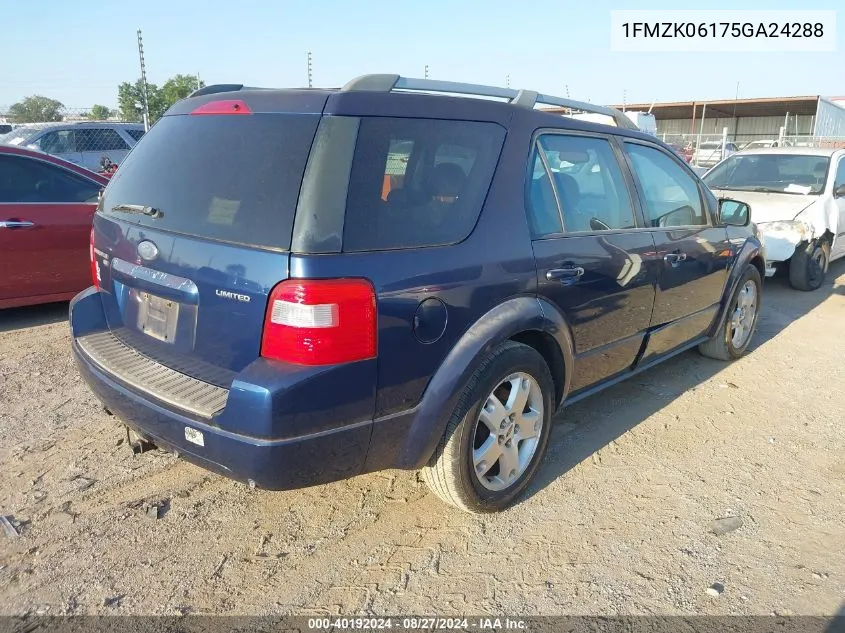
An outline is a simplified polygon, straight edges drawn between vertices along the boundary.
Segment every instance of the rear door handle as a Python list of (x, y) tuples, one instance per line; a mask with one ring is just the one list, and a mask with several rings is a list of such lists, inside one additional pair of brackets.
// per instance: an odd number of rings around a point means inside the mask
[(31, 228), (35, 226), (34, 222), (23, 220), (7, 220), (5, 221), (0, 221), (0, 228), (15, 229), (22, 229)]
[(558, 281), (566, 283), (573, 283), (585, 274), (584, 268), (580, 267), (570, 267), (572, 268), (554, 269), (548, 270), (545, 275), (546, 279), (550, 281)]
[(679, 263), (687, 259), (686, 253), (671, 253), (664, 255), (664, 259), (667, 263), (674, 264)]

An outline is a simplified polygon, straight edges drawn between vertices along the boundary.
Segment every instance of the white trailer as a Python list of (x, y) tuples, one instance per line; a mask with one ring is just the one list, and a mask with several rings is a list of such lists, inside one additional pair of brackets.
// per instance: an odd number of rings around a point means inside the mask
[[(656, 120), (653, 114), (643, 112), (625, 112), (624, 114), (643, 132), (657, 136)], [(615, 122), (610, 116), (596, 113), (580, 113), (578, 114), (565, 115), (573, 119), (582, 120), (607, 125), (615, 126)]]

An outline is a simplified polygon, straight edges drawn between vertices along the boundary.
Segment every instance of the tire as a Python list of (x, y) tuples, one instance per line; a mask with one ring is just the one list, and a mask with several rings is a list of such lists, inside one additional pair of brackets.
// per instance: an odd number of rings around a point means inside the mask
[(826, 240), (815, 240), (799, 247), (789, 261), (789, 278), (791, 286), (797, 290), (808, 291), (814, 291), (821, 287), (824, 281), (829, 265), (830, 246)]
[[(756, 330), (762, 293), (762, 283), (759, 271), (754, 265), (748, 265), (742, 275), (730, 302), (725, 322), (715, 336), (703, 343), (698, 348), (701, 354), (707, 357), (724, 361), (736, 360), (746, 353)], [(743, 327), (742, 337), (737, 335), (737, 328), (741, 323)], [(753, 286), (753, 296), (749, 296), (749, 290)], [(753, 306), (749, 303), (749, 299), (753, 299)]]
[[(511, 506), (530, 483), (537, 471), (547, 448), (555, 402), (555, 387), (549, 368), (541, 355), (530, 346), (508, 341), (493, 350), (481, 363), (468, 382), (449, 421), (443, 436), (429, 462), (422, 470), (423, 479), (432, 491), (445, 502), (471, 513), (497, 512)], [(519, 387), (525, 398), (521, 416), (517, 415), (518, 403), (511, 410), (506, 406)], [(501, 398), (499, 406), (491, 399), (495, 396)], [(479, 459), (485, 455), (491, 456), (490, 462)], [(505, 473), (503, 468), (516, 467)]]

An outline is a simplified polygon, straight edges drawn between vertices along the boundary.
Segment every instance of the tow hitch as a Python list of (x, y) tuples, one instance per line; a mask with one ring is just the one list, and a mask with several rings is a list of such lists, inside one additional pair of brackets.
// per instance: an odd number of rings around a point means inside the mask
[(139, 435), (127, 426), (126, 427), (126, 441), (132, 451), (133, 455), (139, 455), (145, 452), (158, 449), (158, 447), (153, 443)]

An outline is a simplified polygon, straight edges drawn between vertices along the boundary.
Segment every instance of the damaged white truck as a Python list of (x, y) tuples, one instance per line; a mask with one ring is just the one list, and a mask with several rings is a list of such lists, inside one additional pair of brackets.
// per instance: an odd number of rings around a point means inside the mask
[(728, 197), (745, 202), (750, 206), (752, 222), (756, 224), (763, 242), (766, 261), (766, 277), (781, 271), (788, 275), (791, 285), (796, 289), (808, 291), (817, 289), (823, 284), (831, 261), (845, 256), (845, 149), (792, 147), (760, 149), (740, 152), (724, 160), (703, 176), (704, 181), (717, 197)]

